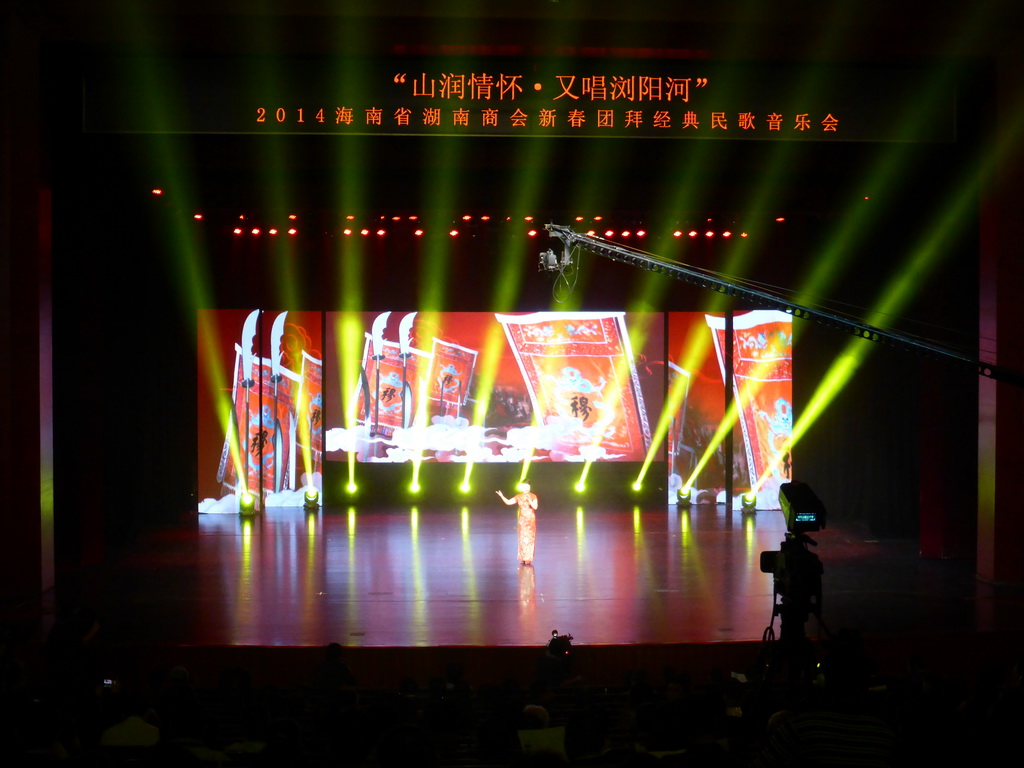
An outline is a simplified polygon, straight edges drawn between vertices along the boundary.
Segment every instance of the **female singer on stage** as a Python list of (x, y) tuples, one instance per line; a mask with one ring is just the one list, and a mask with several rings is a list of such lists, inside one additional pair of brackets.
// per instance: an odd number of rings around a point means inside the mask
[(500, 490), (495, 491), (506, 505), (518, 504), (518, 558), (521, 564), (531, 565), (534, 554), (536, 533), (536, 516), (535, 511), (538, 506), (538, 497), (530, 491), (530, 484), (522, 483), (519, 487), (520, 492), (510, 499), (506, 498)]

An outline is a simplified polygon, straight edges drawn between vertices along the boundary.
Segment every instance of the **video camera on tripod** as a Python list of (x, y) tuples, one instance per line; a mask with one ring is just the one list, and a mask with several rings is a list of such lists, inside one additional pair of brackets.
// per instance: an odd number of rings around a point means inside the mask
[(826, 511), (823, 504), (806, 483), (792, 482), (780, 485), (779, 499), (786, 518), (787, 532), (779, 550), (762, 552), (760, 556), (760, 572), (773, 574), (774, 588), (777, 599), (772, 615), (781, 615), (783, 634), (792, 620), (799, 619), (801, 626), (811, 613), (820, 620), (823, 566), (818, 556), (807, 548), (818, 544), (805, 533), (824, 529), (826, 520)]

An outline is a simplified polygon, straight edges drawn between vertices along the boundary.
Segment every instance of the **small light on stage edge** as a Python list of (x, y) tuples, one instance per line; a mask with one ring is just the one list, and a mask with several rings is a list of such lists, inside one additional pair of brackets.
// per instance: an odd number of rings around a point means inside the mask
[(310, 487), (305, 490), (304, 495), (304, 502), (303, 507), (308, 511), (314, 511), (319, 508), (319, 491), (314, 487)]
[(239, 497), (239, 512), (243, 515), (252, 515), (255, 511), (255, 504), (256, 500), (254, 495), (247, 491), (243, 491)]

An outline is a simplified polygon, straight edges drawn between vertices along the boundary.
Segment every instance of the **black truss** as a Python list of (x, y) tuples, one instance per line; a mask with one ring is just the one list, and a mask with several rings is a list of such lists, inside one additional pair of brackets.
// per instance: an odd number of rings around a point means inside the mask
[(674, 262), (591, 235), (577, 233), (569, 227), (555, 224), (546, 224), (545, 228), (551, 236), (560, 240), (566, 248), (560, 260), (553, 252), (546, 261), (542, 258), (541, 268), (552, 272), (570, 265), (573, 248), (580, 247), (599, 256), (661, 274), (759, 306), (784, 312), (796, 318), (806, 319), (846, 332), (856, 337), (943, 360), (974, 369), (978, 375), (1024, 388), (1024, 374), (988, 363), (957, 351), (906, 335), (872, 326), (842, 316), (790, 302), (770, 293), (746, 287)]

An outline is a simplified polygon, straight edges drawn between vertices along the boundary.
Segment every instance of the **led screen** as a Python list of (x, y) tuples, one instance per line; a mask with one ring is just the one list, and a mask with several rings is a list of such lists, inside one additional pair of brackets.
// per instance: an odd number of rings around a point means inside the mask
[[(276, 311), (248, 309), (202, 311), (199, 316), (198, 485), (201, 512), (237, 512), (240, 492), (251, 491), (258, 506), (301, 506), (304, 488), (324, 488), (323, 475), (335, 461), (402, 464), (407, 462), (484, 463), (619, 461), (667, 460), (669, 502), (683, 485), (691, 486), (694, 503), (724, 502), (727, 473), (732, 471), (734, 494), (756, 488), (759, 509), (778, 508), (778, 486), (793, 476), (788, 444), (792, 434), (792, 336), (790, 315), (768, 311), (737, 313), (732, 318), (732, 349), (727, 348), (726, 316), (699, 312), (651, 313), (599, 312), (474, 313)], [(734, 418), (727, 418), (725, 381), (730, 355)], [(733, 450), (730, 455), (723, 435), (732, 431)]]
[(337, 351), (337, 365), (328, 368), (328, 425), (326, 451), (328, 458), (341, 459), (354, 455), (359, 462), (405, 462), (415, 460), (480, 463), (534, 461), (643, 461), (651, 444), (650, 414), (659, 415), (663, 397), (663, 378), (646, 361), (663, 359), (663, 315), (656, 313), (592, 312), (466, 313), (379, 312), (354, 315), (335, 313), (327, 316), (327, 347)]
[[(778, 486), (793, 477), (789, 442), (792, 435), (792, 317), (782, 312), (759, 310), (733, 315), (733, 341), (731, 351), (726, 345), (726, 317), (720, 314), (671, 313), (668, 320), (669, 380), (672, 420), (668, 434), (669, 488), (670, 498), (685, 484), (692, 486), (691, 499), (700, 502), (723, 502), (729, 455), (724, 446), (724, 432), (733, 431), (732, 472), (735, 494), (756, 489), (758, 509), (778, 509)], [(728, 355), (732, 363), (731, 388), (736, 408), (732, 418), (727, 421), (724, 392)]]
[(322, 313), (250, 309), (200, 311), (198, 321), (199, 337), (198, 418), (199, 422), (198, 483), (200, 512), (237, 511), (237, 498), (243, 490), (253, 493), (259, 506), (301, 506), (304, 487), (322, 488), (323, 401), (322, 386)]

